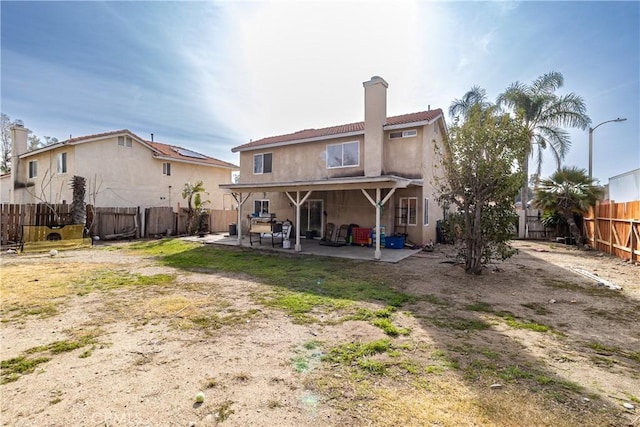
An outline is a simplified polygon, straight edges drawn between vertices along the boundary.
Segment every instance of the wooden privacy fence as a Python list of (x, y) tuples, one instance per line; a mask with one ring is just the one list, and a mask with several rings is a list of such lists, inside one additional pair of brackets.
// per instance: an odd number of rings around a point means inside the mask
[[(171, 207), (155, 207), (145, 209), (145, 237), (151, 237), (161, 235), (183, 235), (187, 233), (188, 214), (186, 208), (180, 208), (177, 214)], [(219, 210), (207, 209), (208, 217), (208, 226), (207, 230), (210, 232), (228, 232), (230, 223), (237, 223), (237, 210)]]
[(640, 201), (622, 203), (598, 203), (589, 213), (584, 219), (585, 233), (588, 237), (590, 245), (596, 249), (633, 262), (640, 259)]
[(108, 240), (124, 238), (137, 238), (141, 236), (140, 223), (140, 213), (139, 208), (135, 207), (122, 208), (104, 207), (95, 207), (87, 205), (87, 227), (91, 236), (98, 236), (103, 240)]
[[(174, 212), (171, 207), (160, 207), (148, 208), (143, 211), (136, 207), (127, 208), (109, 207), (96, 207), (86, 205), (86, 223), (82, 225), (87, 228), (90, 236), (99, 236), (101, 240), (128, 238), (150, 237), (171, 234), (186, 234), (187, 218), (186, 213), (180, 208), (180, 214)], [(0, 204), (0, 243), (3, 247), (13, 245), (20, 245), (23, 241), (23, 226), (58, 226), (71, 225), (71, 204)], [(230, 224), (237, 222), (237, 210), (208, 210), (208, 232), (228, 232)]]

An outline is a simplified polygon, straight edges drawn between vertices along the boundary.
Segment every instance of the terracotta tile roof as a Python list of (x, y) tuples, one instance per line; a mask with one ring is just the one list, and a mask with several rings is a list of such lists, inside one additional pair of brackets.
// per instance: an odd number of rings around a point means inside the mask
[(233, 169), (238, 169), (238, 166), (179, 146), (149, 141), (144, 139), (127, 129), (119, 130), (89, 135), (79, 137), (71, 138), (63, 142), (65, 144), (76, 144), (90, 140), (101, 139), (112, 136), (127, 134), (132, 137), (143, 142), (159, 155), (178, 160), (192, 161)]
[[(272, 144), (299, 141), (338, 137), (343, 134), (356, 133), (364, 133), (364, 121), (318, 129), (307, 129), (288, 134), (269, 137), (247, 143), (233, 148), (232, 152), (240, 151), (249, 148)], [(432, 120), (442, 115), (442, 109), (431, 110), (390, 117), (387, 118), (386, 125), (390, 126), (406, 124)]]

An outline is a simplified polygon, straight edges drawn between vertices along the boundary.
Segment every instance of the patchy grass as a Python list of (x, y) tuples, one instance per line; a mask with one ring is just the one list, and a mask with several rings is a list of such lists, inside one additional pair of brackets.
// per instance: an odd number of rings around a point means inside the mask
[(19, 268), (15, 266), (3, 266), (3, 273), (12, 277), (12, 281), (2, 281), (0, 288), (0, 298), (3, 302), (0, 312), (5, 322), (19, 320), (26, 316), (45, 318), (59, 314), (59, 308), (71, 294), (83, 296), (95, 291), (107, 291), (125, 287), (146, 287), (156, 285), (166, 285), (175, 283), (175, 276), (163, 274), (148, 276), (137, 274), (132, 274), (123, 270), (119, 270), (114, 266), (102, 264), (98, 266), (77, 263), (61, 264), (53, 264), (45, 261), (41, 264), (31, 265), (29, 269)]
[[(309, 312), (311, 306), (317, 302), (325, 305), (328, 300), (312, 298), (316, 296), (345, 301), (358, 301), (381, 302), (388, 306), (399, 307), (408, 302), (415, 301), (415, 297), (394, 290), (372, 271), (368, 262), (311, 256), (307, 257), (302, 256), (290, 257), (238, 248), (214, 248), (175, 239), (165, 239), (158, 241), (146, 242), (129, 246), (132, 250), (159, 257), (159, 261), (165, 265), (180, 269), (249, 275), (266, 284), (281, 288), (286, 291), (308, 295), (291, 297), (285, 292), (274, 295), (274, 299), (281, 300), (277, 304), (288, 310), (300, 313)], [(337, 304), (331, 301), (330, 305)]]
[[(3, 384), (9, 382), (16, 381), (23, 375), (32, 373), (38, 365), (45, 363), (51, 360), (54, 355), (68, 352), (91, 345), (95, 345), (98, 332), (94, 331), (89, 333), (82, 332), (66, 331), (76, 337), (73, 339), (56, 341), (49, 344), (28, 349), (20, 356), (0, 362), (1, 380)], [(83, 358), (88, 357), (91, 353), (89, 350), (82, 353), (79, 357)], [(45, 355), (41, 354), (48, 353)]]
[(236, 411), (230, 407), (234, 402), (230, 400), (226, 400), (216, 407), (214, 411), (216, 417), (215, 417), (218, 422), (224, 422)]
[(86, 276), (81, 280), (76, 281), (74, 284), (78, 289), (78, 295), (84, 295), (97, 290), (104, 291), (108, 291), (126, 287), (136, 288), (154, 286), (162, 286), (175, 283), (175, 276), (170, 274), (143, 275), (131, 273), (125, 270), (109, 270), (102, 269), (92, 272)]
[(0, 362), (1, 380), (2, 384), (18, 380), (23, 375), (32, 373), (38, 365), (48, 362), (52, 358), (48, 357), (43, 357), (29, 358), (25, 356), (18, 356), (18, 357), (6, 360)]
[(530, 309), (534, 311), (535, 314), (540, 315), (545, 315), (549, 314), (549, 310), (543, 305), (539, 303), (533, 302), (529, 303), (525, 303), (521, 304), (522, 306)]
[(591, 286), (584, 286), (574, 283), (565, 282), (557, 280), (548, 280), (542, 284), (546, 286), (558, 289), (571, 290), (569, 291), (579, 292), (591, 296), (595, 296), (611, 298), (625, 298), (624, 294), (620, 292), (614, 291), (604, 287), (600, 287), (595, 285)]
[(529, 320), (520, 320), (509, 314), (504, 314), (500, 315), (507, 325), (513, 328), (518, 329), (524, 329), (542, 333), (549, 332), (557, 332), (549, 326), (542, 324)]
[(392, 337), (396, 337), (400, 335), (409, 335), (410, 330), (406, 328), (399, 328), (391, 323), (391, 320), (387, 318), (378, 318), (373, 321), (372, 324), (377, 327), (381, 329), (388, 335)]
[(367, 343), (346, 343), (330, 349), (327, 355), (323, 356), (323, 360), (330, 362), (337, 363), (350, 364), (355, 360), (370, 356), (377, 354), (384, 353), (394, 348), (390, 340), (388, 339), (384, 339), (375, 341)]
[(470, 319), (454, 316), (449, 317), (432, 319), (433, 324), (438, 327), (442, 328), (446, 328), (464, 331), (470, 331), (485, 330), (490, 328), (489, 324), (481, 320), (477, 319)]
[(494, 311), (492, 307), (489, 303), (488, 303), (480, 301), (473, 303), (466, 306), (465, 307), (466, 310), (480, 312), (485, 312), (490, 313)]

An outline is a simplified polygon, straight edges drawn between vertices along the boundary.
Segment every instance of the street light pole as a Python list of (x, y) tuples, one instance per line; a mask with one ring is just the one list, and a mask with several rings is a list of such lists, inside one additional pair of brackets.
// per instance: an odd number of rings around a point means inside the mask
[(589, 127), (589, 179), (592, 179), (592, 170), (593, 150), (593, 131), (600, 126), (607, 123), (614, 122), (622, 122), (628, 120), (625, 118), (618, 118), (606, 121), (600, 123), (594, 127)]

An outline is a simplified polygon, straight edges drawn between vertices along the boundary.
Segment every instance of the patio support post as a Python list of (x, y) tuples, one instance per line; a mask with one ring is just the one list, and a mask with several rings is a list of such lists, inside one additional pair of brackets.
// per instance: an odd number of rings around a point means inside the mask
[(376, 224), (375, 229), (376, 241), (376, 245), (374, 253), (374, 260), (381, 260), (380, 239), (380, 216), (381, 210), (384, 205), (390, 198), (394, 194), (396, 187), (390, 189), (390, 191), (381, 202), (381, 189), (376, 187), (376, 198), (375, 202), (365, 189), (361, 189), (362, 192), (374, 207), (376, 210)]
[(380, 204), (381, 191), (379, 187), (376, 190), (376, 203), (375, 207), (376, 215), (376, 223), (375, 230), (376, 242), (374, 255), (374, 259), (379, 260), (381, 259), (380, 240), (381, 242), (380, 227), (380, 212), (382, 207)]
[(242, 206), (251, 195), (253, 193), (248, 193), (246, 197), (243, 199), (243, 193), (232, 193), (232, 195), (238, 204), (237, 225), (237, 242), (238, 246), (242, 246), (242, 229), (241, 225), (242, 221)]
[(292, 196), (288, 192), (284, 192), (290, 200), (296, 207), (296, 217), (295, 232), (296, 236), (295, 251), (300, 253), (301, 249), (300, 236), (300, 209), (301, 205), (305, 202), (310, 195), (311, 195), (312, 191), (308, 191), (304, 197), (300, 200), (300, 191), (296, 191), (296, 199), (294, 200)]

